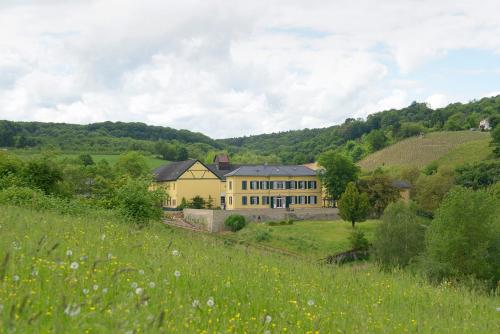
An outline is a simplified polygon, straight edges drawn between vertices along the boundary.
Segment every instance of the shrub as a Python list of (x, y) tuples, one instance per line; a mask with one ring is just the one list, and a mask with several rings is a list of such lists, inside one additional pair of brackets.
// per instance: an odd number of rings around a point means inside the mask
[(231, 231), (235, 232), (240, 230), (245, 227), (247, 223), (245, 217), (241, 215), (238, 215), (234, 214), (236, 215), (231, 215), (226, 218), (224, 223)]
[(430, 278), (438, 280), (446, 278), (459, 278), (470, 277), (496, 284), (500, 277), (500, 201), (493, 194), (483, 190), (475, 191), (465, 188), (457, 187), (447, 195), (439, 209), (426, 234), (426, 248), (425, 267)]
[(349, 237), (349, 241), (352, 249), (357, 250), (367, 250), (369, 247), (369, 243), (365, 236), (364, 232), (358, 229), (354, 229), (351, 233)]
[(271, 221), (267, 222), (267, 225), (272, 226), (280, 226), (287, 225), (291, 225), (295, 222), (291, 219), (287, 219), (289, 220), (277, 221)]
[(259, 242), (269, 241), (272, 237), (270, 233), (267, 231), (258, 231), (255, 237), (256, 241)]
[(135, 180), (129, 179), (122, 187), (118, 189), (116, 199), (118, 208), (123, 216), (130, 221), (142, 225), (151, 220), (160, 220), (164, 214), (161, 206), (164, 194), (161, 190), (151, 191), (148, 190), (149, 183), (144, 180)]
[(338, 205), (339, 210), (339, 214), (343, 220), (351, 222), (353, 229), (355, 226), (355, 222), (360, 222), (365, 220), (368, 215), (370, 209), (368, 196), (365, 192), (360, 194), (354, 182), (350, 182), (347, 186), (345, 192), (341, 196)]
[(32, 206), (39, 202), (41, 197), (44, 195), (42, 191), (33, 189), (25, 187), (11, 187), (0, 191), (0, 203), (3, 204), (13, 205), (20, 206)]
[(192, 198), (188, 205), (189, 208), (200, 209), (201, 209), (205, 208), (206, 204), (206, 202), (203, 198), (199, 196), (196, 196)]
[(382, 218), (382, 222), (376, 227), (373, 245), (375, 250), (375, 256), (384, 269), (395, 267), (403, 267), (409, 264), (411, 260), (421, 253), (424, 248), (424, 227), (416, 214), (416, 210), (414, 205), (407, 205), (403, 200), (390, 204), (386, 209)]

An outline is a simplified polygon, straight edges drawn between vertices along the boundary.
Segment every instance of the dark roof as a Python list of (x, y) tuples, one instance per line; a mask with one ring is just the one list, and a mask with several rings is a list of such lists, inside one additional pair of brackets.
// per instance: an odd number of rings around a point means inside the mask
[(218, 154), (220, 155), (216, 155), (215, 159), (214, 157), (214, 162), (218, 162), (229, 163), (229, 159), (228, 155), (224, 154)]
[[(155, 180), (158, 181), (175, 181), (198, 160), (194, 159), (189, 160), (169, 163), (154, 170)], [(219, 169), (217, 164), (210, 164), (206, 165), (202, 163), (202, 164), (219, 178), (222, 180), (225, 180), (225, 174), (226, 174), (240, 167), (240, 165), (229, 165), (229, 169), (225, 169), (223, 170)]]
[(198, 160), (195, 159), (190, 159), (190, 160), (174, 162), (168, 164), (160, 167), (154, 170), (155, 181), (172, 181), (176, 180), (187, 170)]
[(412, 187), (412, 185), (408, 182), (400, 180), (396, 180), (392, 182), (392, 186), (396, 188), (403, 189), (411, 189)]
[(229, 163), (228, 168), (224, 169), (219, 169), (219, 168), (218, 164), (209, 164), (205, 166), (222, 180), (225, 180), (225, 175), (235, 170), (240, 167), (240, 165), (236, 165), (230, 164)]
[(317, 175), (316, 172), (309, 168), (301, 165), (244, 165), (225, 175), (226, 177), (233, 176), (313, 176)]

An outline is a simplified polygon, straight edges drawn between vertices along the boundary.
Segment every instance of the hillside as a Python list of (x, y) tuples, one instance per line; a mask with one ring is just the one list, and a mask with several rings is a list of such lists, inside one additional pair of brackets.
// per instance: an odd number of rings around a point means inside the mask
[(1, 207), (0, 225), (2, 236), (0, 240), (0, 332), (56, 332), (65, 333), (88, 332), (147, 333), (312, 333), (316, 332), (363, 333), (444, 332), (493, 333), (499, 330), (497, 299), (446, 284), (434, 287), (405, 272), (384, 273), (371, 264), (341, 267), (321, 266), (313, 262), (221, 242), (211, 236), (172, 229), (157, 223), (141, 230), (110, 217), (90, 214), (83, 217), (72, 217), (17, 208)]
[(417, 136), (403, 140), (370, 155), (358, 162), (358, 164), (363, 170), (370, 171), (378, 167), (416, 167), (421, 168), (436, 160), (445, 165), (453, 167), (464, 163), (481, 161), (488, 158), (491, 153), (491, 148), (489, 147), (490, 137), (489, 133), (474, 131), (457, 131), (453, 132), (436, 132), (427, 134), (422, 137)]

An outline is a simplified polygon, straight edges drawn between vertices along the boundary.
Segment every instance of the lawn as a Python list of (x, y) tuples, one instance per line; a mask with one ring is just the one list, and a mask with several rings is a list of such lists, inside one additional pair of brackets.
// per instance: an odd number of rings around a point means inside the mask
[(382, 273), (372, 264), (343, 267), (321, 266), (313, 262), (235, 244), (231, 245), (209, 235), (173, 229), (159, 223), (140, 230), (121, 221), (89, 214), (83, 217), (72, 217), (17, 208), (0, 207), (0, 322), (0, 332), (10, 333), (293, 333), (494, 333), (500, 330), (498, 299), (447, 284), (432, 287), (424, 281), (405, 272)]
[[(403, 140), (370, 155), (358, 162), (358, 164), (364, 171), (371, 171), (379, 167), (416, 167), (420, 168), (424, 167), (433, 161), (443, 158), (447, 164), (458, 164), (462, 161), (468, 162), (473, 161), (479, 161), (489, 154), (489, 147), (490, 133), (474, 131), (456, 131), (454, 132), (435, 132), (427, 134), (423, 137), (414, 137)], [(459, 155), (465, 153), (473, 152), (472, 156), (464, 158)], [(464, 145), (464, 144), (473, 142), (470, 146)], [(456, 153), (452, 152), (457, 149), (460, 150)]]
[[(270, 226), (265, 223), (251, 223), (246, 227), (236, 233), (224, 233), (223, 237), (229, 239), (254, 245), (261, 245), (267, 247), (277, 248), (296, 255), (316, 259), (320, 259), (330, 255), (349, 250), (351, 248), (348, 239), (352, 229), (351, 223), (339, 220), (335, 221), (297, 221), (290, 225)], [(372, 240), (377, 221), (375, 220), (370, 220), (365, 222), (356, 224), (357, 228), (361, 229), (369, 241)]]

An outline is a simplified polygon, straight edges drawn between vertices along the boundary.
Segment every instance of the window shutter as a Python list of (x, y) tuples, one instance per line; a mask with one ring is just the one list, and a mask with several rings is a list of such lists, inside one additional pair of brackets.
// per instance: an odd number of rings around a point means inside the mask
[(246, 196), (242, 196), (242, 204), (245, 205), (247, 204), (247, 197)]
[(257, 195), (256, 200), (256, 204), (259, 205), (259, 198)]
[(242, 181), (242, 189), (245, 190), (247, 189), (247, 181)]

